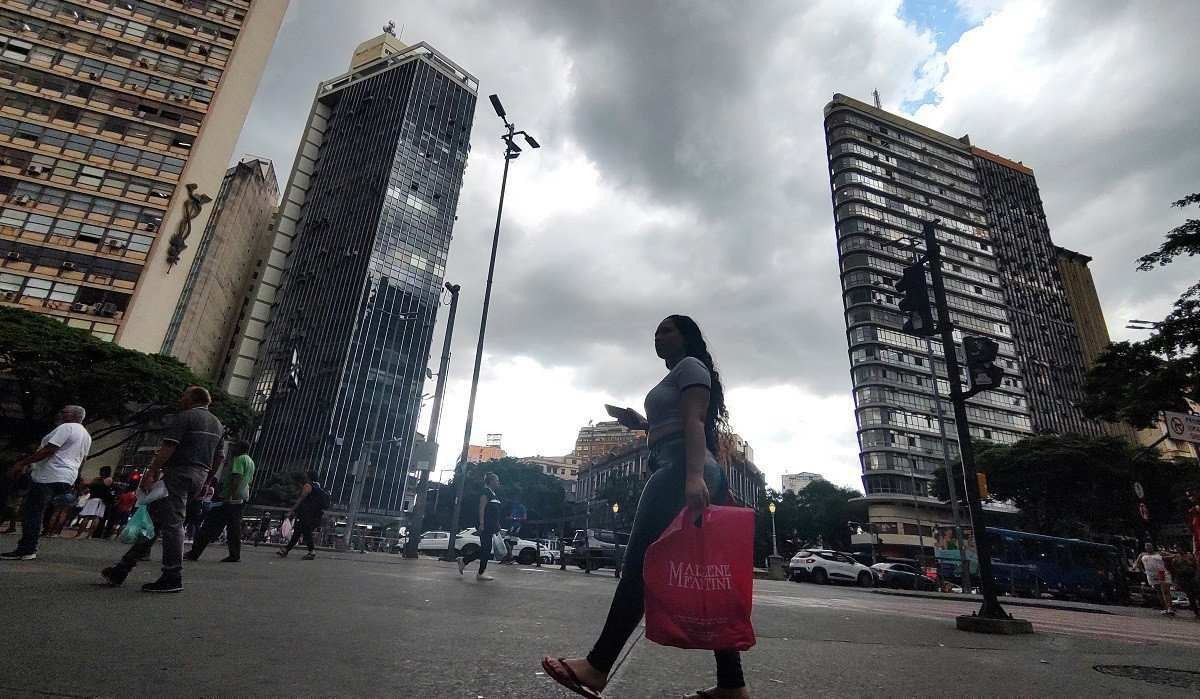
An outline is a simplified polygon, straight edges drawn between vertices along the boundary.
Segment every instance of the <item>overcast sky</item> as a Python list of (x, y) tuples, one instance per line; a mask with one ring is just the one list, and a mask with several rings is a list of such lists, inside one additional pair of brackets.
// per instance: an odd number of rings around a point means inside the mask
[(450, 468), (459, 449), (502, 163), (499, 122), (485, 96), (498, 92), (512, 118), (544, 145), (512, 164), (473, 442), (496, 431), (510, 455), (569, 453), (579, 425), (604, 418), (605, 401), (640, 407), (646, 391), (665, 370), (653, 353), (652, 333), (660, 318), (673, 313), (692, 314), (704, 330), (726, 386), (733, 427), (750, 442), (772, 488), (784, 472), (812, 471), (861, 490), (821, 113), (835, 91), (868, 101), (878, 88), (884, 107), (1034, 168), (1055, 243), (1095, 257), (1092, 267), (1111, 334), (1126, 339), (1126, 318), (1159, 319), (1195, 272), (1188, 260), (1154, 273), (1135, 272), (1133, 262), (1185, 216), (1168, 203), (1200, 188), (1200, 77), (1192, 53), (1200, 6), (1195, 0), (1050, 2), (847, 0), (820, 2), (429, 2), (293, 0), (238, 146), (238, 153), (268, 156), (285, 181), (316, 84), (346, 71), (353, 48), (393, 19), (406, 42), (426, 41), (479, 77), (480, 99), (446, 278), (463, 286), (441, 437), (440, 468)]

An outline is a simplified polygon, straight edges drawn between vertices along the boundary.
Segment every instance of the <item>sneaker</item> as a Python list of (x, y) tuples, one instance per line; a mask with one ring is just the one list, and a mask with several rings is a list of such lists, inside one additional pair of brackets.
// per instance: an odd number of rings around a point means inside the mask
[(302, 560), (313, 560), (316, 558), (315, 553), (309, 553), (302, 557)]
[(188, 561), (199, 561), (199, 556), (195, 553), (190, 550), (184, 554), (183, 558)]
[(228, 557), (224, 558), (219, 562), (228, 563), (233, 563), (240, 562), (241, 559), (230, 556), (226, 556)]
[(494, 581), (494, 577), (484, 574), (476, 574), (476, 580), (478, 581), (485, 582)]
[(461, 577), (464, 573), (465, 567), (465, 562), (463, 557), (459, 556), (456, 560), (458, 571)]
[(36, 552), (29, 553), (25, 553), (18, 551), (12, 551), (0, 555), (0, 560), (33, 560), (37, 557)]
[(105, 582), (111, 586), (116, 587), (122, 585), (127, 575), (127, 571), (123, 571), (114, 566), (104, 568), (100, 573)]
[(1162, 610), (1159, 614), (1166, 616), (1175, 616), (1175, 612), (1172, 610), (1168, 609), (1166, 610)]
[(157, 581), (143, 585), (141, 589), (143, 592), (154, 593), (175, 593), (182, 592), (183, 588), (181, 580), (175, 579), (169, 579), (161, 576)]

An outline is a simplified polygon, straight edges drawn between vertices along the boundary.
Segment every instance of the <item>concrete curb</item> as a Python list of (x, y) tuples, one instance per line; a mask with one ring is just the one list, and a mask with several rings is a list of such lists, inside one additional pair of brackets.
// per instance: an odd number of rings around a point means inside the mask
[[(1027, 607), (1105, 615), (1120, 615), (1115, 612), (1101, 609), (1052, 603), (1044, 603), (1016, 598), (1006, 598), (1001, 599), (1001, 604), (1005, 606)], [(966, 596), (946, 594), (923, 594), (898, 590), (872, 589), (872, 593), (883, 595), (945, 601), (972, 602), (982, 602), (982, 598), (977, 595)]]

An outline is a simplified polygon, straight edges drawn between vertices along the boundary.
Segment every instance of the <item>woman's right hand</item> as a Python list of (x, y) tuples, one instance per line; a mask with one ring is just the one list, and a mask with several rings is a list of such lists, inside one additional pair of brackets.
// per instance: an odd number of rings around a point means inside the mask
[(690, 509), (698, 511), (705, 509), (710, 503), (710, 494), (703, 476), (695, 476), (689, 475), (685, 482), (685, 502)]

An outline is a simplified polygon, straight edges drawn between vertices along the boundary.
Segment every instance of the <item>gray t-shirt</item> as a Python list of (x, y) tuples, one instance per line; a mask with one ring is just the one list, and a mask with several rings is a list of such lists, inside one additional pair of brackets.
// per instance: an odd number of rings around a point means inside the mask
[(684, 390), (694, 386), (701, 386), (711, 389), (711, 376), (709, 371), (699, 359), (689, 356), (679, 361), (668, 373), (647, 395), (645, 401), (646, 415), (650, 430), (661, 433), (672, 426), (682, 430), (681, 396)]
[(166, 468), (181, 467), (196, 465), (208, 468), (216, 461), (221, 445), (224, 432), (223, 424), (205, 407), (195, 407), (176, 414), (163, 434), (162, 441), (176, 443), (176, 450), (165, 466)]

